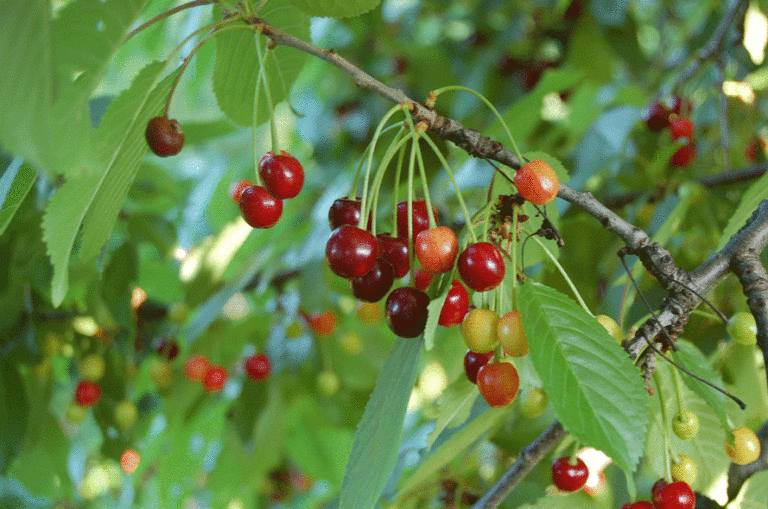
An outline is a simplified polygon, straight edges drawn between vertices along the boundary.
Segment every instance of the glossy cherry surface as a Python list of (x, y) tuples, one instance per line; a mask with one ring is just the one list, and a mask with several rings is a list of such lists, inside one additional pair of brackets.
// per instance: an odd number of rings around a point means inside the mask
[[(338, 198), (330, 207), (328, 216), (329, 220), (329, 224), (332, 231), (343, 225), (347, 225), (358, 226), (361, 215), (361, 200), (358, 198), (354, 199), (346, 198)], [(367, 230), (369, 229), (372, 221), (372, 214), (369, 214)]]
[(387, 323), (390, 329), (398, 336), (408, 338), (416, 337), (424, 331), (428, 314), (429, 297), (422, 291), (412, 287), (401, 287), (392, 291), (387, 298), (385, 308)]
[(454, 231), (444, 225), (436, 228), (424, 230), (417, 235), (414, 241), (414, 250), (419, 261), (424, 269), (433, 274), (439, 274), (447, 272), (453, 268), (458, 252), (458, 241)]
[(505, 265), (501, 254), (495, 246), (488, 242), (479, 242), (469, 245), (460, 255), (458, 261), (458, 270), (461, 278), (468, 287), (479, 292), (490, 290), (496, 287), (503, 281), (505, 273)]
[(475, 384), (477, 383), (477, 375), (480, 368), (488, 363), (494, 357), (494, 352), (492, 351), (485, 353), (479, 353), (468, 350), (465, 355), (464, 362), (465, 373), (469, 381)]
[(178, 154), (182, 149), (184, 142), (184, 135), (177, 121), (163, 116), (159, 116), (151, 119), (148, 123), (145, 132), (145, 137), (148, 145), (152, 152), (161, 157), (165, 157)]
[(353, 295), (360, 300), (371, 303), (380, 301), (388, 293), (392, 286), (394, 281), (394, 271), (390, 263), (380, 257), (375, 260), (373, 267), (364, 275), (350, 280), (350, 285)]
[(240, 208), (243, 219), (253, 228), (265, 229), (273, 227), (280, 219), (283, 209), (283, 202), (269, 194), (265, 188), (261, 186), (251, 186), (242, 191), (239, 203)]
[(468, 311), (469, 307), (469, 298), (467, 290), (461, 282), (457, 280), (453, 280), (452, 285), (448, 292), (439, 317), (438, 324), (444, 327), (450, 327), (461, 323)]
[(672, 156), (670, 162), (672, 166), (680, 168), (686, 167), (693, 163), (696, 157), (696, 148), (694, 142), (689, 142), (689, 143), (678, 148), (676, 152)]
[(250, 180), (241, 180), (236, 182), (231, 185), (229, 190), (229, 194), (231, 198), (235, 203), (239, 203), (242, 193), (245, 189), (254, 185)]
[(694, 509), (696, 502), (695, 494), (688, 484), (682, 481), (677, 481), (668, 484), (655, 492), (653, 495), (653, 501), (656, 509)]
[[(418, 234), (423, 231), (429, 229), (429, 222), (426, 201), (422, 199), (412, 201), (412, 210), (413, 238), (415, 239)], [(402, 201), (397, 204), (397, 236), (403, 238), (408, 238), (408, 201)], [(436, 211), (433, 206), (433, 211), (436, 223), (440, 222)]]
[(351, 279), (363, 276), (372, 269), (378, 256), (378, 245), (376, 239), (370, 232), (351, 225), (344, 225), (334, 230), (326, 245), (326, 258), (332, 271), (337, 275), (347, 279)]
[(517, 171), (514, 177), (514, 184), (521, 196), (526, 200), (537, 205), (543, 205), (553, 200), (559, 191), (559, 180), (556, 173), (549, 164), (539, 159), (535, 159), (524, 165), (521, 169)]
[(263, 182), (264, 186), (271, 195), (278, 199), (289, 199), (295, 197), (301, 191), (304, 181), (304, 171), (300, 162), (289, 153), (283, 150), (279, 155), (269, 152), (263, 155), (258, 166), (258, 172)]
[(416, 269), (414, 276), (414, 285), (418, 290), (426, 291), (432, 283), (434, 279), (434, 275), (431, 273), (423, 269)]
[(647, 501), (638, 501), (634, 503), (626, 503), (621, 506), (621, 509), (654, 509), (653, 504)]
[(498, 339), (502, 346), (505, 353), (514, 357), (522, 357), (529, 353), (529, 346), (528, 341), (521, 318), (519, 310), (513, 310), (502, 316), (498, 321), (497, 332)]
[(508, 405), (514, 400), (517, 395), (519, 387), (519, 377), (516, 369), (512, 364), (504, 362), (490, 362), (481, 366), (477, 374), (477, 384), (480, 392), (488, 404), (492, 407), (500, 407)]
[(643, 112), (643, 119), (650, 130), (656, 132), (660, 131), (667, 127), (669, 124), (670, 111), (662, 104), (658, 102), (654, 102)]
[(271, 363), (268, 357), (263, 354), (256, 354), (250, 356), (245, 359), (244, 366), (248, 377), (256, 381), (262, 381), (268, 378), (271, 372)]
[(380, 233), (376, 235), (379, 248), (379, 256), (391, 264), (394, 270), (394, 277), (397, 279), (404, 277), (409, 272), (410, 268), (409, 248), (407, 239), (398, 237), (392, 237), (390, 233)]
[(554, 462), (551, 469), (553, 482), (560, 490), (571, 492), (581, 489), (585, 484), (589, 475), (589, 471), (583, 460), (577, 458), (575, 464), (570, 464), (570, 457), (566, 456), (558, 459)]

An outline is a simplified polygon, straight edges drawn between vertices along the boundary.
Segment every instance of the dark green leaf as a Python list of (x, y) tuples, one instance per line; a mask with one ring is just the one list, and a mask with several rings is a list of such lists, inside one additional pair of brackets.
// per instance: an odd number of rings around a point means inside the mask
[(370, 11), (378, 6), (381, 0), (290, 0), (292, 4), (308, 14), (312, 16), (342, 18), (358, 16)]
[(744, 193), (736, 210), (731, 214), (726, 227), (723, 231), (717, 244), (715, 251), (722, 249), (730, 239), (739, 229), (743, 227), (761, 201), (768, 199), (768, 172), (760, 178), (750, 185), (749, 189)]
[(131, 294), (137, 275), (137, 256), (134, 244), (126, 243), (112, 253), (110, 261), (105, 270), (102, 285), (102, 294), (115, 320), (122, 328), (129, 329), (134, 319), (131, 304)]
[(0, 199), (2, 206), (0, 210), (0, 236), (3, 233), (26, 196), (29, 192), (37, 178), (37, 172), (26, 165), (25, 166), (20, 159), (11, 163), (11, 165), (0, 178), (0, 190), (4, 192)]
[(0, 428), (2, 432), (0, 436), (0, 474), (5, 474), (14, 459), (22, 449), (28, 418), (28, 404), (23, 382), (15, 365), (11, 364), (4, 359), (0, 359), (0, 410)]

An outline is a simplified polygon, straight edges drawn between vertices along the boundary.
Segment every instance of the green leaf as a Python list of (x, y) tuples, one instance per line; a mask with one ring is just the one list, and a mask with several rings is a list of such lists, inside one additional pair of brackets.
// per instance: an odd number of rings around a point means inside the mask
[(0, 427), (3, 431), (0, 435), (0, 474), (4, 475), (14, 459), (22, 450), (28, 418), (28, 404), (23, 382), (15, 365), (7, 363), (4, 359), (0, 359), (0, 406), (3, 410), (0, 414)]
[(115, 320), (122, 328), (129, 329), (134, 318), (131, 306), (131, 295), (133, 284), (137, 277), (137, 271), (138, 263), (136, 249), (132, 243), (127, 242), (113, 252), (109, 264), (105, 269), (102, 284), (102, 294)]
[(764, 508), (768, 497), (768, 471), (757, 472), (750, 476), (742, 487), (737, 498), (732, 503), (728, 505), (728, 509), (747, 509), (749, 508), (760, 509)]
[(751, 216), (761, 201), (768, 199), (768, 172), (752, 184), (742, 197), (738, 206), (731, 216), (726, 227), (722, 233), (716, 247), (715, 251), (721, 250), (738, 230), (744, 226), (746, 222)]
[(22, 159), (13, 161), (0, 178), (0, 187), (2, 206), (0, 210), (0, 236), (4, 232), (8, 225), (11, 221), (19, 207), (29, 192), (37, 178), (37, 172), (32, 169), (28, 166), (23, 164)]
[(435, 335), (438, 329), (440, 315), (448, 293), (451, 289), (451, 285), (447, 285), (449, 286), (436, 298), (430, 301), (428, 305), (428, 313), (424, 333), (424, 339), (425, 349), (428, 351), (433, 348)]
[(442, 431), (449, 427), (455, 427), (465, 422), (469, 418), (472, 407), (479, 393), (476, 385), (472, 383), (464, 376), (460, 374), (460, 379), (448, 386), (438, 400), (439, 413), (436, 421), (434, 430), (429, 434), (428, 443), (430, 448)]
[(368, 12), (374, 9), (380, 4), (381, 0), (289, 0), (292, 4), (311, 16), (340, 18), (355, 17)]
[[(696, 346), (686, 340), (679, 340), (677, 343), (679, 350), (671, 355), (679, 364), (693, 373), (722, 388), (724, 384), (718, 372), (713, 369), (707, 359)], [(726, 412), (726, 396), (722, 393), (684, 373), (680, 373), (680, 376), (688, 387), (702, 398), (713, 410), (720, 420), (724, 429), (730, 429)]]
[[(216, 36), (217, 51), (216, 62), (213, 73), (213, 89), (220, 108), (233, 122), (243, 126), (250, 126), (254, 124), (253, 116), (255, 89), (258, 80), (260, 85), (256, 125), (269, 120), (273, 113), (269, 108), (264, 94), (263, 85), (259, 80), (259, 62), (256, 45), (261, 44), (261, 52), (265, 57), (265, 64), (273, 105), (288, 99), (291, 86), (304, 66), (308, 55), (288, 47), (279, 46), (271, 50), (267, 50), (267, 38), (245, 30), (225, 31)], [(262, 16), (266, 22), (302, 40), (310, 40), (310, 17), (302, 14), (289, 6), (283, 0), (267, 4), (271, 10), (264, 12)]]
[(350, 457), (341, 487), (339, 509), (372, 509), (379, 498), (397, 460), (402, 429), (408, 402), (417, 376), (422, 344), (420, 340), (402, 339), (395, 342), (386, 360), (379, 379), (368, 403), (362, 420), (355, 434)]
[(633, 471), (640, 457), (649, 420), (646, 410), (647, 398), (640, 376), (626, 353), (597, 321), (566, 296), (550, 288), (529, 282), (521, 288), (519, 299), (521, 316), (529, 339), (531, 359), (539, 374), (550, 403), (566, 429), (584, 444), (593, 446), (613, 458), (617, 465), (628, 472)]
[(152, 63), (145, 67), (136, 78), (130, 88), (113, 101), (104, 116), (97, 133), (101, 141), (100, 162), (97, 168), (69, 180), (57, 190), (47, 208), (43, 221), (44, 237), (54, 270), (52, 285), (52, 302), (57, 306), (62, 302), (68, 287), (68, 266), (75, 239), (82, 224), (83, 234), (80, 256), (86, 258), (96, 255), (113, 229), (119, 211), (142, 159), (147, 151), (143, 133), (146, 122), (161, 110), (169, 92), (173, 75), (167, 76), (162, 83), (156, 86), (165, 67), (163, 63)]

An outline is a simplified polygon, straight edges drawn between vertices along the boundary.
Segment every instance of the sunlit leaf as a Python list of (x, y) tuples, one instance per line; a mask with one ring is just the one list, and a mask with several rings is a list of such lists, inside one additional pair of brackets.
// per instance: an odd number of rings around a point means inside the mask
[(370, 11), (378, 6), (381, 0), (290, 0), (292, 4), (311, 16), (343, 18), (350, 17), (355, 17)]

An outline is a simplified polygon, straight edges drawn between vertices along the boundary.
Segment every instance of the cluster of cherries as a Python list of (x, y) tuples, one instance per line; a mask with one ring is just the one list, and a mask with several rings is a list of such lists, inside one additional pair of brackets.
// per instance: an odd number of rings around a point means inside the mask
[(659, 479), (653, 486), (651, 490), (651, 496), (653, 503), (646, 501), (639, 501), (622, 505), (621, 509), (693, 509), (696, 504), (696, 497), (689, 484), (683, 481), (676, 481), (669, 483), (663, 479)]
[(651, 104), (644, 113), (643, 119), (650, 130), (656, 133), (668, 128), (672, 140), (686, 139), (686, 143), (678, 148), (671, 158), (670, 163), (673, 167), (684, 168), (692, 164), (696, 157), (696, 147), (693, 139), (694, 131), (693, 124), (688, 116), (690, 105), (679, 96), (673, 96), (671, 108), (658, 101)]
[[(227, 370), (223, 366), (217, 365), (212, 365), (206, 356), (199, 354), (188, 357), (184, 366), (184, 373), (187, 378), (193, 381), (200, 382), (208, 393), (214, 393), (222, 390), (226, 384), (229, 375)], [(250, 379), (257, 381), (262, 381), (268, 378), (271, 372), (271, 362), (267, 356), (263, 354), (255, 354), (245, 358), (244, 363), (245, 370)]]

